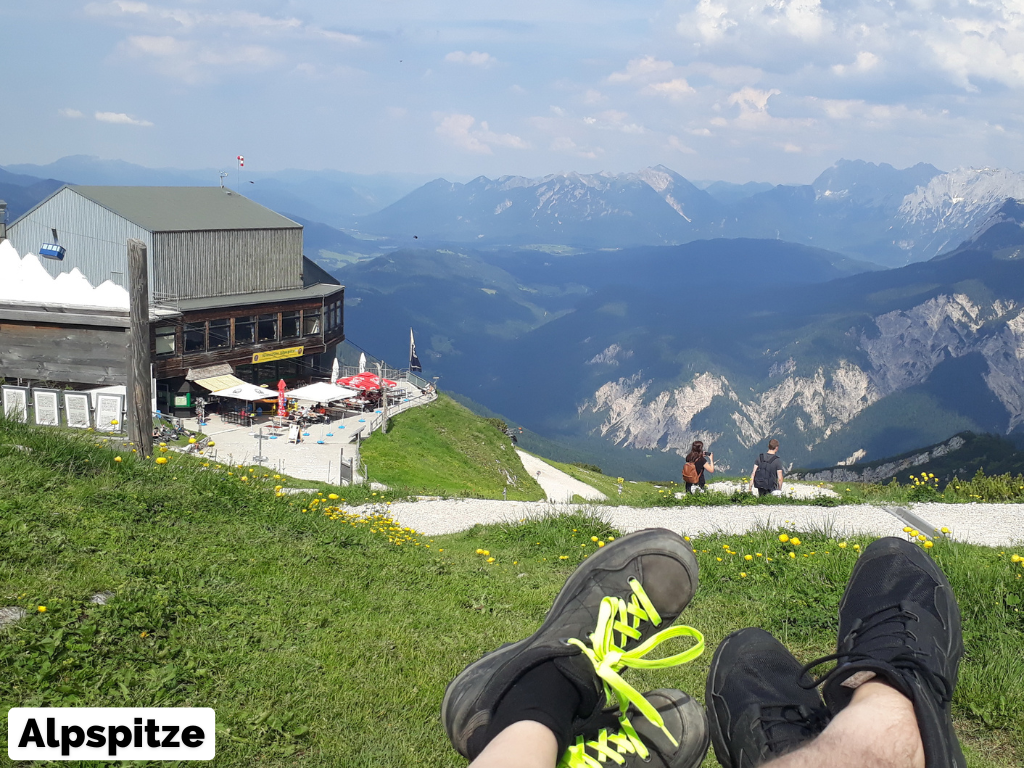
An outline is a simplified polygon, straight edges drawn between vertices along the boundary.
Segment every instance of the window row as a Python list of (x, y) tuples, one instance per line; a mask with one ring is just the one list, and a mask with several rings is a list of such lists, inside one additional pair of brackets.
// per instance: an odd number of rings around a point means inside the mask
[[(182, 347), (185, 354), (222, 350), (251, 345), (322, 335), (322, 318), (320, 309), (294, 311), (185, 323), (182, 332)], [(162, 326), (155, 329), (155, 353), (160, 356), (176, 354), (176, 326)]]

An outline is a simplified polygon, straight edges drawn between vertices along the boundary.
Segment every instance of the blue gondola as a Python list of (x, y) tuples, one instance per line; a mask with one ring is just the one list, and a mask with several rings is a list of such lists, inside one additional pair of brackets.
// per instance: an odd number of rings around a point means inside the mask
[(39, 255), (49, 259), (52, 259), (61, 261), (65, 258), (66, 249), (61, 245), (53, 243), (46, 243), (41, 246), (39, 250)]

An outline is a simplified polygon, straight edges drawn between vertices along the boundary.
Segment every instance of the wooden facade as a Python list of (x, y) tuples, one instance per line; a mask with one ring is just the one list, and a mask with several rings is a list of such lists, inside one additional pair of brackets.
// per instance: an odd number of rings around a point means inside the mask
[[(191, 370), (225, 363), (235, 366), (251, 364), (253, 354), (293, 347), (304, 347), (303, 356), (320, 355), (332, 350), (345, 339), (343, 315), (338, 311), (336, 322), (330, 319), (328, 308), (335, 305), (343, 307), (344, 290), (340, 285), (337, 291), (323, 298), (300, 299), (262, 304), (241, 304), (194, 311), (184, 311), (178, 316), (151, 323), (152, 358), (157, 379), (183, 377)], [(266, 325), (273, 322), (274, 330), (273, 338), (259, 339), (260, 317)], [(241, 331), (250, 327), (255, 330), (255, 340), (251, 340)], [(298, 331), (294, 334), (286, 324), (294, 319)], [(204, 338), (200, 347), (199, 334)], [(173, 336), (166, 332), (173, 328)], [(165, 340), (158, 344), (158, 337)], [(173, 351), (166, 351), (172, 345)]]
[(94, 312), (79, 310), (73, 313), (48, 311), (42, 307), (32, 308), (22, 306), (16, 310), (0, 306), (0, 374), (8, 380), (21, 379), (59, 383), (80, 383), (102, 386), (126, 383), (128, 315)]

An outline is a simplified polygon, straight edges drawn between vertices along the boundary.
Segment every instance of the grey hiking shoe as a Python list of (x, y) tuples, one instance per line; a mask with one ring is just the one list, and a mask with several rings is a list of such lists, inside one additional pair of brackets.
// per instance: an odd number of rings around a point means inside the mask
[(865, 549), (854, 568), (839, 607), (839, 640), (837, 653), (809, 664), (806, 670), (832, 658), (838, 666), (823, 678), (823, 698), (833, 716), (850, 703), (856, 687), (873, 678), (886, 682), (913, 702), (928, 768), (965, 768), (966, 764), (951, 719), (951, 699), (957, 682), (959, 662), (963, 654), (960, 611), (947, 578), (924, 549), (907, 541), (893, 537), (876, 540)]
[(767, 632), (758, 628), (747, 628), (734, 632), (725, 638), (716, 650), (707, 681), (705, 701), (708, 711), (712, 741), (717, 759), (724, 768), (754, 768), (791, 752), (820, 733), (829, 721), (828, 713), (817, 692), (799, 685), (803, 670), (798, 660), (777, 640)]
[(591, 768), (598, 764), (620, 765), (631, 768), (695, 768), (700, 765), (708, 749), (709, 739), (707, 715), (700, 703), (682, 691), (669, 689), (660, 689), (644, 694), (644, 698), (659, 714), (664, 724), (664, 729), (656, 727), (645, 717), (638, 717), (639, 712), (631, 706), (625, 716), (587, 735), (578, 736), (574, 745), (570, 746), (558, 763), (558, 768)]
[[(620, 679), (615, 671), (629, 665), (629, 652), (673, 623), (690, 601), (698, 585), (698, 565), (690, 547), (679, 535), (664, 529), (647, 529), (623, 537), (592, 553), (567, 580), (537, 632), (525, 639), (499, 648), (471, 664), (448, 685), (442, 704), (442, 720), (450, 741), (458, 752), (468, 758), (472, 736), (489, 725), (499, 700), (524, 673), (545, 661), (554, 661), (559, 670), (579, 691), (581, 703), (575, 715), (573, 735), (582, 731), (593, 717), (598, 717), (612, 689), (622, 709), (632, 701), (651, 714), (642, 697)], [(675, 627), (672, 636), (686, 634), (699, 640), (686, 659), (671, 661), (679, 664), (703, 651), (703, 639), (694, 629)], [(627, 651), (626, 658), (601, 666), (605, 653)], [(602, 666), (603, 677), (598, 676), (597, 667)]]

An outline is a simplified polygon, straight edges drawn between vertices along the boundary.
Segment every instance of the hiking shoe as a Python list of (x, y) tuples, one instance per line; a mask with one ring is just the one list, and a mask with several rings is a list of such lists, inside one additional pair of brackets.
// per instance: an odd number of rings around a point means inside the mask
[(857, 686), (876, 677), (912, 700), (928, 768), (965, 768), (966, 764), (951, 719), (950, 704), (957, 681), (959, 663), (963, 652), (960, 611), (948, 580), (924, 549), (907, 541), (892, 537), (879, 539), (865, 548), (854, 568), (839, 607), (839, 637), (837, 653), (807, 665), (806, 670), (822, 662), (835, 659), (838, 666), (823, 678), (823, 698), (833, 717), (849, 703)]
[(782, 644), (767, 632), (758, 628), (737, 630), (725, 638), (716, 650), (707, 681), (705, 701), (709, 715), (711, 738), (716, 756), (723, 768), (754, 768), (794, 750), (820, 733), (829, 722), (828, 713), (817, 692), (799, 685), (804, 671), (800, 664)]
[[(588, 720), (599, 715), (605, 703), (614, 697), (623, 711), (630, 701), (659, 720), (658, 712), (616, 674), (625, 666), (636, 666), (638, 658), (668, 637), (662, 629), (673, 623), (690, 601), (698, 585), (698, 565), (690, 546), (677, 534), (664, 529), (647, 529), (623, 537), (589, 555), (567, 580), (538, 630), (526, 639), (503, 646), (470, 665), (448, 685), (442, 704), (442, 720), (450, 741), (459, 753), (469, 758), (470, 738), (489, 724), (500, 699), (525, 672), (546, 661), (553, 660), (561, 673), (579, 690), (581, 700), (571, 736), (581, 732)], [(694, 658), (704, 649), (701, 634), (684, 626), (666, 631), (698, 637), (698, 645), (686, 652)], [(647, 664), (679, 663), (683, 654)]]
[[(657, 710), (666, 728), (657, 728), (645, 717), (635, 717), (637, 710), (630, 708), (624, 716), (591, 734), (591, 739), (581, 734), (561, 757), (557, 768), (592, 768), (605, 764), (612, 764), (650, 768), (695, 768), (701, 764), (708, 748), (709, 739), (707, 717), (702, 705), (680, 690), (660, 689), (645, 694), (644, 699)], [(664, 729), (671, 735), (671, 739), (667, 738)], [(629, 720), (634, 715), (635, 724)]]

